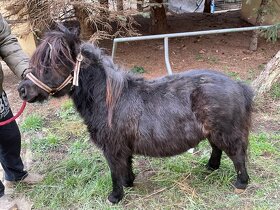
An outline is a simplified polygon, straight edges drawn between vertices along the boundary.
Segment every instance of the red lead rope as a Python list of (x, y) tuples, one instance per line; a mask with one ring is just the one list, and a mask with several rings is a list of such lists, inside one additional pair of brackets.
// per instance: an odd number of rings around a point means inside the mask
[(26, 101), (23, 101), (23, 103), (19, 111), (16, 115), (9, 119), (4, 121), (0, 122), (0, 126), (3, 126), (10, 123), (20, 116), (24, 110), (26, 106)]

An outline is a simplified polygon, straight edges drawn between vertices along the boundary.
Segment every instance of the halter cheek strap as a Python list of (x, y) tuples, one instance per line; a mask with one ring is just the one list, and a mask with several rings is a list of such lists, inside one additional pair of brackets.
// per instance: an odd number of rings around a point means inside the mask
[(37, 78), (30, 72), (26, 74), (26, 77), (30, 80), (36, 85), (48, 93), (48, 94), (53, 95), (61, 90), (70, 83), (71, 83), (71, 81), (74, 86), (78, 86), (78, 81), (80, 69), (80, 66), (83, 59), (83, 56), (79, 53), (76, 60), (75, 66), (73, 70), (74, 74), (74, 76), (73, 76), (70, 74), (59, 87), (55, 88), (52, 88), (42, 82)]
[(73, 84), (74, 86), (78, 86), (78, 81), (80, 69), (80, 66), (83, 59), (83, 55), (82, 57), (81, 53), (79, 53), (76, 59), (77, 60), (75, 64), (74, 71), (73, 69), (74, 73), (73, 80)]

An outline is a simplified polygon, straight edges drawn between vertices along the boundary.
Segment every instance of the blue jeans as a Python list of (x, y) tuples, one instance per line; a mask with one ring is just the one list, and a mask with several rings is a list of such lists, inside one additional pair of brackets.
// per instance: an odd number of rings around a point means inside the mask
[[(22, 160), (20, 156), (21, 146), (21, 137), (19, 129), (16, 121), (14, 121), (4, 126), (0, 126), (0, 162), (4, 171), (4, 176), (5, 180), (12, 181), (17, 181), (22, 179), (27, 176), (27, 172), (24, 170), (24, 166)], [(7, 102), (7, 98), (4, 92), (0, 94), (0, 117), (1, 115), (0, 122), (4, 121), (14, 116)], [(4, 187), (0, 180), (0, 198), (3, 191), (4, 193)]]

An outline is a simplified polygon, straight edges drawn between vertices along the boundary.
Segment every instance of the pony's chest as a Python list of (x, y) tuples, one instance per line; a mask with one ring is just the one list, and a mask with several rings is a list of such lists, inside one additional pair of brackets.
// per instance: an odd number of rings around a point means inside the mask
[(100, 148), (103, 148), (105, 144), (109, 143), (107, 141), (111, 138), (109, 137), (113, 135), (110, 134), (110, 129), (104, 123), (103, 125), (99, 124), (99, 126), (97, 125), (87, 125), (88, 131), (90, 135), (91, 140), (94, 144)]

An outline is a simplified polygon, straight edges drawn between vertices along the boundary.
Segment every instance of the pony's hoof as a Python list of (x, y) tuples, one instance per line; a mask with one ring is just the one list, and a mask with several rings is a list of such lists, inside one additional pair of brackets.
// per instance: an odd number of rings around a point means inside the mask
[(248, 184), (248, 182), (243, 182), (243, 183), (238, 180), (234, 183), (234, 187), (239, 190), (245, 190), (247, 188)]
[(113, 192), (108, 196), (108, 199), (112, 204), (116, 204), (117, 203), (123, 198), (123, 194), (118, 194)]
[(125, 187), (133, 187), (134, 186), (133, 182), (127, 182), (122, 185)]
[(219, 166), (216, 166), (212, 165), (208, 162), (205, 166), (207, 170), (212, 171), (219, 169)]
[(235, 188), (234, 193), (237, 194), (242, 194), (245, 190), (246, 189), (241, 189)]

